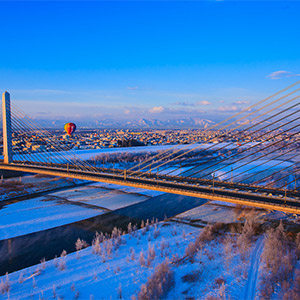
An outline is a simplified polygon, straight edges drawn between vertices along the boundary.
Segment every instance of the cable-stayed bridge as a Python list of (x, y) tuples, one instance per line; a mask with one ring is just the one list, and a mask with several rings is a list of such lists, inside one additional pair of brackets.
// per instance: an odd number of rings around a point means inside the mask
[[(87, 180), (112, 183), (202, 198), (283, 211), (291, 213), (300, 213), (300, 203), (299, 186), (300, 168), (298, 151), (300, 143), (299, 123), (299, 113), (300, 81), (297, 82), (250, 106), (240, 110), (226, 119), (205, 129), (205, 138), (201, 137), (192, 144), (176, 144), (166, 149), (144, 154), (129, 152), (128, 157), (115, 157), (113, 162), (105, 155), (90, 159), (80, 159), (78, 152), (73, 151), (71, 144), (52, 134), (43, 128), (33, 119), (25, 115), (10, 99), (9, 93), (5, 92), (2, 97), (3, 155), (0, 165), (0, 169), (36, 173)], [(36, 149), (27, 150), (32, 139), (40, 146)]]

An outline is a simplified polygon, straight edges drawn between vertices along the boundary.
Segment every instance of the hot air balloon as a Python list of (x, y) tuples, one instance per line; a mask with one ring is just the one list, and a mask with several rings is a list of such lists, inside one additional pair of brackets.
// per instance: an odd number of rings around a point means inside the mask
[(73, 123), (69, 123), (71, 122), (67, 123), (64, 125), (64, 129), (69, 136), (70, 136), (74, 133), (76, 129), (76, 125)]

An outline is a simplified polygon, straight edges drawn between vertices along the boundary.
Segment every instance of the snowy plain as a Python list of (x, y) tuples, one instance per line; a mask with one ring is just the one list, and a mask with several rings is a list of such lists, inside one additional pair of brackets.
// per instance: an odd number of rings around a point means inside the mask
[[(63, 156), (68, 159), (78, 159), (85, 160), (90, 159), (98, 155), (106, 153), (114, 153), (131, 152), (135, 153), (144, 152), (154, 152), (170, 150), (171, 151), (181, 149), (179, 150), (201, 149), (205, 149), (213, 146), (213, 149), (223, 148), (229, 149), (236, 148), (236, 144), (226, 143), (205, 143), (201, 144), (195, 143), (197, 144), (173, 145), (167, 145), (147, 146), (131, 147), (105, 148), (99, 149), (79, 150), (65, 151), (61, 151), (59, 156), (55, 153), (47, 152), (49, 153), (39, 153), (40, 159), (44, 159), (45, 162), (50, 161), (54, 162), (56, 157)], [(24, 160), (27, 155), (30, 161), (30, 154), (24, 154), (21, 159), (18, 155), (14, 155), (14, 158)], [(249, 147), (256, 143), (248, 143), (247, 146), (240, 146), (240, 148)]]
[[(202, 229), (180, 224), (162, 223), (150, 227), (149, 231), (144, 234), (142, 230), (122, 236), (122, 243), (120, 247), (109, 255), (99, 255), (93, 252), (93, 248), (89, 247), (83, 250), (35, 266), (9, 274), (8, 276), (11, 288), (9, 293), (11, 299), (51, 299), (55, 298), (66, 299), (118, 299), (122, 293), (122, 299), (129, 299), (133, 296), (137, 297), (142, 284), (146, 283), (149, 276), (154, 273), (156, 265), (168, 259), (171, 268), (174, 272), (175, 280), (175, 285), (166, 296), (165, 299), (182, 299), (187, 298), (204, 299), (209, 295), (218, 297), (224, 288), (220, 286), (220, 282), (224, 282), (225, 293), (232, 299), (243, 299), (246, 291), (247, 275), (250, 266), (247, 261), (243, 262), (237, 253), (232, 253), (230, 269), (226, 268), (223, 246), (219, 241), (212, 241), (197, 254), (193, 262), (185, 258), (178, 263), (171, 262), (185, 257), (185, 250), (189, 243), (194, 241)], [(155, 252), (155, 258), (145, 265), (141, 265), (140, 255), (142, 251), (146, 261), (149, 255), (148, 249), (153, 247)], [(60, 261), (65, 261), (66, 265), (63, 270), (59, 270)], [(5, 281), (6, 277), (2, 275), (1, 279)], [(255, 243), (248, 254), (255, 248)], [(186, 278), (192, 278), (191, 282)], [(158, 235), (153, 232), (159, 231)]]
[[(50, 193), (46, 195), (9, 204), (0, 209), (0, 240), (19, 236), (56, 227), (90, 218), (104, 213), (108, 210), (113, 210), (144, 201), (150, 197), (162, 194), (158, 192), (119, 186), (108, 184), (96, 183), (90, 185), (73, 187), (69, 189), (57, 192)], [(27, 178), (28, 181), (34, 182), (35, 178)], [(36, 183), (40, 184), (40, 179), (38, 178)], [(80, 205), (82, 202), (85, 206)]]

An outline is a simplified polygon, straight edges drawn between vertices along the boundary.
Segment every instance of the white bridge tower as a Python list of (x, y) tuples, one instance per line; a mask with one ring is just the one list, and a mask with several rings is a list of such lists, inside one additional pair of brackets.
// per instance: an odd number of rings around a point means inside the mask
[(12, 142), (11, 121), (11, 112), (10, 99), (10, 95), (8, 92), (4, 92), (2, 96), (2, 100), (3, 128), (3, 147), (4, 163), (7, 164), (11, 163), (13, 159), (12, 148)]

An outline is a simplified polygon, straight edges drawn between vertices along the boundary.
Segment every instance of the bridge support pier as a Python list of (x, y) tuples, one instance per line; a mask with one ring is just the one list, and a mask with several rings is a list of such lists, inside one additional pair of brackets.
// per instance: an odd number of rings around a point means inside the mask
[(13, 160), (12, 145), (12, 141), (11, 120), (11, 112), (10, 99), (10, 95), (8, 92), (4, 92), (2, 96), (2, 107), (3, 127), (3, 147), (4, 163), (7, 164), (11, 163)]

